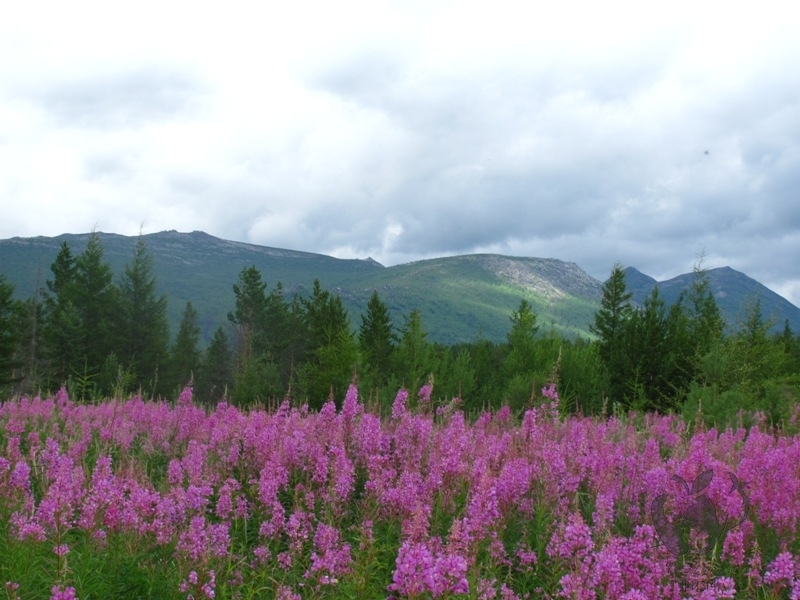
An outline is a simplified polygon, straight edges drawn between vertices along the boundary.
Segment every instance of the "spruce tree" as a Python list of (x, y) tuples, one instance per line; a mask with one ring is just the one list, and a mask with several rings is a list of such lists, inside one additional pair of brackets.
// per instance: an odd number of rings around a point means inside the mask
[(196, 388), (196, 396), (201, 402), (214, 405), (230, 393), (233, 380), (233, 356), (230, 345), (229, 339), (223, 327), (219, 326), (213, 336), (210, 344), (206, 351), (198, 377)]
[(74, 281), (70, 295), (77, 313), (78, 321), (81, 359), (76, 371), (69, 375), (83, 381), (81, 387), (85, 388), (88, 381), (99, 376), (100, 371), (110, 358), (116, 355), (118, 340), (114, 337), (119, 321), (120, 314), (117, 288), (113, 285), (113, 274), (110, 266), (104, 260), (104, 251), (98, 232), (92, 232), (85, 250), (76, 258)]
[(435, 371), (435, 358), (432, 345), (427, 341), (427, 333), (424, 328), (420, 312), (416, 308), (406, 316), (403, 324), (400, 329), (400, 338), (394, 353), (394, 371), (401, 379), (401, 384), (413, 392), (425, 383), (430, 375)]
[(198, 324), (198, 313), (190, 301), (187, 301), (176, 337), (169, 355), (168, 371), (166, 379), (166, 392), (179, 391), (186, 385), (192, 382), (198, 374), (201, 361), (201, 355), (198, 347), (200, 339), (200, 328)]
[(300, 390), (312, 407), (320, 407), (328, 397), (332, 389), (336, 398), (342, 398), (352, 377), (357, 361), (357, 345), (351, 329), (349, 317), (340, 297), (322, 289), (319, 280), (315, 280), (311, 296), (301, 300), (308, 343), (307, 359), (301, 369), (299, 376)]
[(537, 316), (531, 305), (526, 299), (522, 299), (518, 308), (511, 314), (511, 328), (507, 334), (508, 354), (504, 363), (504, 371), (509, 378), (518, 374), (529, 373), (534, 369), (532, 362), (536, 337), (539, 328), (537, 324)]
[(392, 354), (396, 338), (387, 306), (381, 300), (376, 289), (372, 295), (367, 305), (366, 314), (362, 314), (358, 340), (364, 368), (373, 385), (378, 387), (382, 386), (388, 381), (391, 365)]
[(45, 385), (51, 389), (65, 385), (70, 377), (82, 371), (84, 366), (84, 332), (81, 318), (76, 303), (78, 295), (76, 288), (76, 261), (68, 244), (65, 240), (61, 245), (60, 250), (50, 268), (54, 277), (46, 282), (46, 289), (43, 296), (42, 345), (41, 353), (47, 374)]
[(237, 282), (233, 286), (235, 298), (235, 310), (228, 313), (228, 320), (234, 327), (235, 337), (234, 342), (238, 361), (244, 363), (254, 354), (260, 354), (264, 348), (261, 339), (265, 325), (267, 309), (266, 283), (262, 279), (260, 271), (254, 265), (244, 268), (240, 273)]
[(282, 288), (279, 284), (271, 293), (267, 294), (267, 284), (262, 279), (260, 272), (254, 265), (241, 270), (237, 283), (233, 287), (236, 308), (227, 315), (234, 328), (235, 340), (235, 362), (234, 385), (231, 397), (237, 405), (244, 406), (284, 394), (282, 375), (288, 380), (291, 368), (279, 366), (278, 360), (290, 361), (286, 356), (287, 341), (283, 336), (287, 333), (288, 311), (282, 296)]
[(626, 342), (625, 338), (628, 322), (632, 315), (631, 294), (627, 289), (624, 271), (618, 263), (613, 268), (609, 278), (603, 285), (600, 309), (595, 314), (594, 324), (589, 328), (598, 338), (600, 360), (604, 366), (608, 380), (608, 395), (611, 402), (623, 402), (625, 396), (630, 366), (627, 362)]
[(693, 281), (687, 292), (681, 296), (681, 300), (686, 307), (689, 332), (690, 337), (694, 340), (695, 361), (698, 371), (700, 362), (721, 340), (725, 326), (725, 324), (711, 289), (711, 283), (706, 270), (702, 268), (700, 261), (693, 268)]
[(167, 360), (168, 354), (169, 332), (167, 317), (167, 296), (157, 293), (157, 279), (153, 272), (153, 262), (141, 235), (136, 243), (132, 262), (127, 265), (119, 283), (119, 317), (117, 323), (118, 346), (117, 354), (121, 367), (129, 371), (132, 381), (152, 394), (158, 393), (160, 372)]
[(20, 377), (18, 370), (22, 364), (18, 357), (19, 331), (18, 323), (20, 318), (21, 308), (20, 302), (14, 299), (14, 285), (7, 281), (4, 275), (0, 274), (0, 390), (5, 391), (10, 385), (19, 381)]

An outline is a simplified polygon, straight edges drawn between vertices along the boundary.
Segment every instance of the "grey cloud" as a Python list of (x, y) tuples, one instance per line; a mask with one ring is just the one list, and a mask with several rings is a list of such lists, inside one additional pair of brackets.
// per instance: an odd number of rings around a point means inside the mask
[(143, 69), (55, 83), (36, 93), (35, 97), (60, 124), (95, 129), (116, 129), (136, 127), (148, 122), (166, 119), (196, 107), (204, 92), (203, 84), (187, 73), (159, 68)]

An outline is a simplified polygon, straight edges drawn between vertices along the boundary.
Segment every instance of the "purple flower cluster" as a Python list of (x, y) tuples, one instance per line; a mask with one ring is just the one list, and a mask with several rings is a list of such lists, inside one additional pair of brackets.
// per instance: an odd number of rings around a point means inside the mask
[[(409, 390), (399, 389), (387, 420), (365, 408), (352, 384), (339, 411), (331, 400), (318, 413), (284, 402), (275, 410), (242, 411), (223, 402), (211, 411), (195, 406), (188, 387), (174, 405), (134, 398), (91, 405), (73, 404), (63, 390), (53, 399), (25, 398), (0, 404), (0, 427), (5, 436), (0, 452), (0, 516), (6, 516), (10, 534), (23, 544), (42, 544), (52, 562), (53, 598), (75, 598), (78, 578), (70, 579), (76, 553), (90, 547), (75, 540), (90, 540), (92, 548), (108, 549), (119, 535), (134, 548), (167, 547), (178, 568), (179, 591), (193, 597), (234, 596), (242, 582), (260, 580), (274, 597), (324, 596), (346, 583), (356, 586), (378, 554), (388, 563), (382, 589), (397, 597), (474, 595), (481, 598), (565, 597), (574, 598), (708, 598), (800, 596), (800, 556), (796, 553), (800, 518), (800, 439), (764, 429), (690, 432), (678, 418), (646, 415), (636, 420), (560, 417), (556, 387), (548, 384), (541, 393), (550, 403), (528, 409), (519, 423), (507, 408), (468, 420), (455, 401), (439, 413), (431, 408), (432, 384), (424, 385), (409, 403)], [(700, 504), (713, 507), (722, 531), (713, 560), (678, 560), (659, 536), (659, 527), (676, 526)], [(685, 544), (693, 551), (703, 548), (702, 531), (694, 531)], [(653, 519), (651, 508), (655, 498), (663, 499), (663, 521)], [(6, 591), (24, 597), (29, 591), (10, 587)], [(393, 548), (380, 533), (390, 530)]]
[(465, 559), (457, 555), (433, 552), (425, 543), (417, 543), (406, 541), (399, 548), (393, 580), (388, 589), (406, 597), (416, 596), (428, 592), (435, 598), (447, 593), (458, 594), (469, 594), (469, 584), (466, 577), (467, 571), (467, 563)]

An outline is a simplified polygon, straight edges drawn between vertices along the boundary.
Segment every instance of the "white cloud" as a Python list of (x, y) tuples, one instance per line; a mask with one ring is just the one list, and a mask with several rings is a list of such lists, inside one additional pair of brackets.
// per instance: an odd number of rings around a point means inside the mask
[(687, 271), (704, 249), (710, 268), (728, 263), (800, 302), (794, 259), (800, 251), (800, 179), (800, 47), (796, 19), (776, 3), (740, 8), (729, 4), (677, 2), (659, 7), (628, 1), (548, 3), (455, 1), (233, 2), (217, 6), (171, 1), (124, 5), (88, 0), (67, 4), (43, 1), (10, 4), (0, 22), (0, 188), (5, 209), (0, 238), (99, 229), (134, 235), (144, 222), (147, 231), (200, 229), (231, 239), (345, 256), (371, 256), (385, 264), (431, 256), (483, 251), (572, 259), (596, 277), (605, 277), (616, 260), (661, 278)]

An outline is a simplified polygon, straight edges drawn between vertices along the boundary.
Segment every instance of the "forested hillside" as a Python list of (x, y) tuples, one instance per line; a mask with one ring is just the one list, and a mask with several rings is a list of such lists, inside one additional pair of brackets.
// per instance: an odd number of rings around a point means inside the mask
[[(115, 272), (107, 261), (101, 237), (94, 233), (78, 254), (64, 241), (38, 293), (20, 300), (5, 275), (0, 280), (0, 382), (5, 394), (29, 394), (66, 387), (73, 398), (85, 401), (137, 392), (146, 396), (174, 398), (185, 385), (193, 385), (197, 399), (212, 405), (224, 397), (242, 407), (286, 398), (318, 408), (330, 396), (339, 401), (354, 378), (372, 401), (385, 408), (399, 386), (414, 391), (430, 382), (437, 398), (457, 398), (469, 410), (506, 404), (516, 411), (538, 401), (536, 390), (547, 384), (558, 384), (563, 410), (604, 415), (617, 410), (685, 411), (692, 418), (700, 407), (705, 415), (729, 420), (739, 408), (763, 409), (773, 420), (781, 420), (786, 403), (796, 398), (800, 372), (800, 340), (788, 322), (775, 334), (758, 300), (747, 306), (740, 326), (729, 328), (717, 303), (709, 273), (698, 268), (685, 292), (673, 303), (667, 303), (656, 285), (641, 303), (635, 303), (622, 268), (616, 265), (602, 289), (590, 326), (592, 337), (562, 335), (542, 321), (537, 305), (522, 296), (507, 317), (504, 337), (498, 341), (476, 335), (472, 341), (445, 344), (431, 339), (426, 318), (412, 305), (399, 313), (390, 311), (380, 287), (371, 290), (364, 310), (356, 314), (347, 309), (340, 290), (326, 288), (317, 278), (303, 294), (267, 282), (256, 265), (242, 266), (229, 290), (226, 319), (215, 326), (209, 345), (202, 344), (199, 314), (190, 298), (183, 303), (178, 329), (169, 328), (167, 295), (160, 293), (151, 251), (140, 237), (121, 272)], [(555, 301), (565, 290), (553, 286), (547, 289), (536, 279), (540, 295)], [(437, 267), (435, 260), (405, 266), (406, 273)], [(386, 270), (376, 265), (356, 265), (358, 269)], [(578, 277), (573, 279), (573, 291), (583, 285)], [(523, 280), (528, 271), (520, 270), (513, 276)]]

